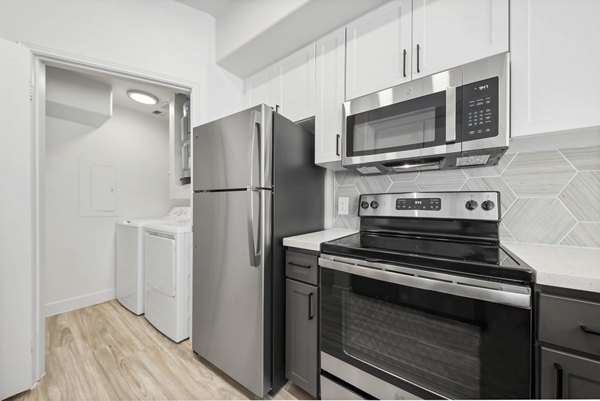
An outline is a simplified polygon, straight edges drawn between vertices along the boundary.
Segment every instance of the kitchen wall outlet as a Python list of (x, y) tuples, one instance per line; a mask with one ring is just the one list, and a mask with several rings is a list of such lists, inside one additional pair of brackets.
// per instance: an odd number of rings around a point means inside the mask
[(338, 200), (338, 214), (341, 215), (348, 215), (349, 205), (349, 197), (339, 197)]

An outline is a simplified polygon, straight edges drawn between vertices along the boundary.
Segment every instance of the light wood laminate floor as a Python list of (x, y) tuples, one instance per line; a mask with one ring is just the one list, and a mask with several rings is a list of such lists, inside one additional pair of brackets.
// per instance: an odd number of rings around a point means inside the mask
[[(22, 393), (10, 399), (11, 401), (48, 400), (121, 400), (150, 399), (172, 400), (213, 399), (250, 399), (254, 396), (242, 388), (192, 352), (190, 340), (176, 344), (160, 333), (141, 316), (134, 316), (115, 300), (46, 318), (46, 374), (33, 390)], [(309, 395), (294, 385), (289, 383), (272, 398), (277, 399), (310, 399)]]

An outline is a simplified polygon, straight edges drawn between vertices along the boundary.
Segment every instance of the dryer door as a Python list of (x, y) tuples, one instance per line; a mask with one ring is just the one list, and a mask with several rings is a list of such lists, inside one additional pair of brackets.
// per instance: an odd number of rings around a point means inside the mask
[(172, 298), (175, 297), (175, 275), (176, 257), (175, 246), (176, 244), (174, 236), (168, 234), (151, 231), (147, 231), (144, 235), (144, 260), (146, 280), (146, 284), (156, 291)]

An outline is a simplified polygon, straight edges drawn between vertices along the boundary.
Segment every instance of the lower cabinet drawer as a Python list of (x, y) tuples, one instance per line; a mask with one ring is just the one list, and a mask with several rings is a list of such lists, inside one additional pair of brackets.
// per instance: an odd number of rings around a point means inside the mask
[(288, 277), (314, 285), (317, 285), (318, 281), (318, 256), (314, 254), (308, 254), (303, 252), (299, 252), (291, 250), (286, 250), (286, 276)]
[(586, 353), (596, 356), (600, 356), (600, 304), (592, 302), (578, 300), (550, 295), (543, 294), (540, 296), (539, 337), (540, 342), (552, 344)]
[(540, 375), (541, 379), (540, 388), (541, 392), (540, 396), (544, 399), (600, 399), (600, 361), (594, 360), (563, 352), (541, 347), (541, 354)]

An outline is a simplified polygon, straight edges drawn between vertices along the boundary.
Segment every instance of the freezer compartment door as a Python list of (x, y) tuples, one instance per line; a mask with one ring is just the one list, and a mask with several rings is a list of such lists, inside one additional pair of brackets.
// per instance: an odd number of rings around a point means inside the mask
[(272, 110), (264, 104), (194, 128), (193, 177), (193, 183), (194, 191), (201, 191), (243, 189), (250, 187), (270, 188), (272, 184)]
[(265, 190), (244, 190), (224, 192), (203, 192), (194, 194), (194, 214), (193, 235), (194, 247), (192, 349), (260, 398), (271, 389), (270, 289), (271, 256), (271, 214), (272, 192)]

